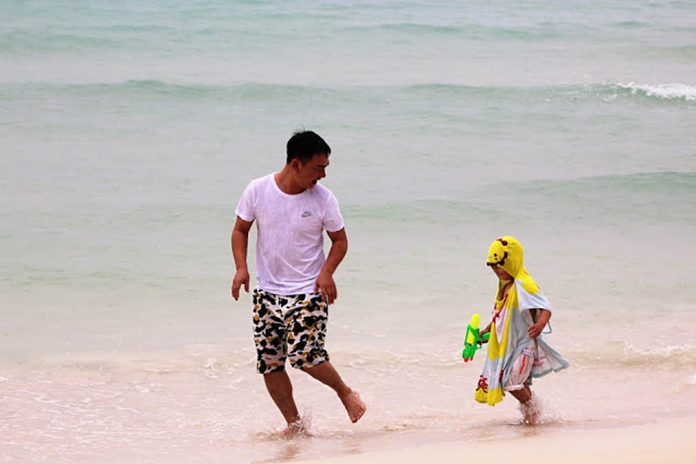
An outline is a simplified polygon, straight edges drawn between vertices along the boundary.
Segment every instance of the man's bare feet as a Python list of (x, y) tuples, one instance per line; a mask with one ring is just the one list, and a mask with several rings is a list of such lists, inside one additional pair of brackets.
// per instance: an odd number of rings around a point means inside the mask
[(343, 395), (339, 395), (339, 399), (340, 398), (350, 418), (351, 422), (356, 423), (364, 414), (366, 410), (366, 406), (362, 400), (357, 392), (353, 390), (349, 390), (349, 392)]
[(308, 425), (302, 417), (296, 421), (288, 424), (286, 429), (280, 432), (280, 437), (290, 439), (299, 436), (309, 436), (309, 429)]

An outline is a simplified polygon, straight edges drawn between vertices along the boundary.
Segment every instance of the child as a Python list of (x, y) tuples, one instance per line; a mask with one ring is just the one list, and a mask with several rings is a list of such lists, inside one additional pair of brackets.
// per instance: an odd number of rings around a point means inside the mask
[(492, 321), (480, 334), (490, 332), (487, 355), (475, 394), (475, 400), (493, 406), (502, 400), (506, 391), (512, 394), (520, 403), (520, 408), (526, 423), (533, 425), (538, 422), (539, 414), (538, 403), (530, 387), (533, 377), (540, 377), (552, 371), (558, 371), (569, 366), (568, 362), (539, 336), (551, 317), (551, 306), (535, 282), (525, 269), (523, 262), (523, 249), (521, 243), (512, 236), (505, 236), (494, 241), (489, 247), (487, 265), (491, 267), (499, 280)]

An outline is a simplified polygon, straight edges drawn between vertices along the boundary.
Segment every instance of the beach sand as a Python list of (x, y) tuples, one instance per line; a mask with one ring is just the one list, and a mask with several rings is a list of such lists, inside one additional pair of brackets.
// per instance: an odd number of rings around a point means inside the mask
[(401, 464), (430, 462), (434, 463), (491, 462), (514, 462), (518, 464), (544, 462), (571, 464), (604, 463), (620, 464), (653, 463), (696, 463), (696, 441), (693, 434), (696, 429), (696, 416), (672, 418), (650, 423), (607, 428), (565, 430), (556, 432), (529, 427), (529, 432), (527, 436), (506, 440), (491, 440), (467, 442), (454, 442), (332, 458), (298, 461), (304, 464), (332, 463), (339, 464)]

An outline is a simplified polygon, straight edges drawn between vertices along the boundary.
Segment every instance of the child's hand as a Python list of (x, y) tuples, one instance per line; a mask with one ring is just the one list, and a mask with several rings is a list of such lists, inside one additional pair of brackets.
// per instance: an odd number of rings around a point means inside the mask
[(490, 332), (490, 325), (480, 331), (479, 334), (479, 339), (480, 343), (486, 343), (489, 341), (484, 336)]
[(546, 323), (535, 323), (528, 328), (528, 336), (533, 339), (535, 339), (540, 335), (544, 328), (545, 324)]

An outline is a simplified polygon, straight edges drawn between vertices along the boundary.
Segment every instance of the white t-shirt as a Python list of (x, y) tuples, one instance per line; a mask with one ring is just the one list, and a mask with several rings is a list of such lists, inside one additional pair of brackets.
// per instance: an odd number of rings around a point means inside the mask
[(336, 197), (329, 189), (318, 183), (313, 187), (295, 195), (287, 194), (280, 190), (274, 179), (274, 173), (251, 181), (242, 194), (236, 209), (237, 216), (248, 222), (256, 221), (257, 233), (256, 256), (256, 269), (259, 288), (265, 291), (281, 295), (293, 295), (313, 292), (316, 280), (325, 262), (323, 243), (323, 231), (335, 232), (345, 228)]

